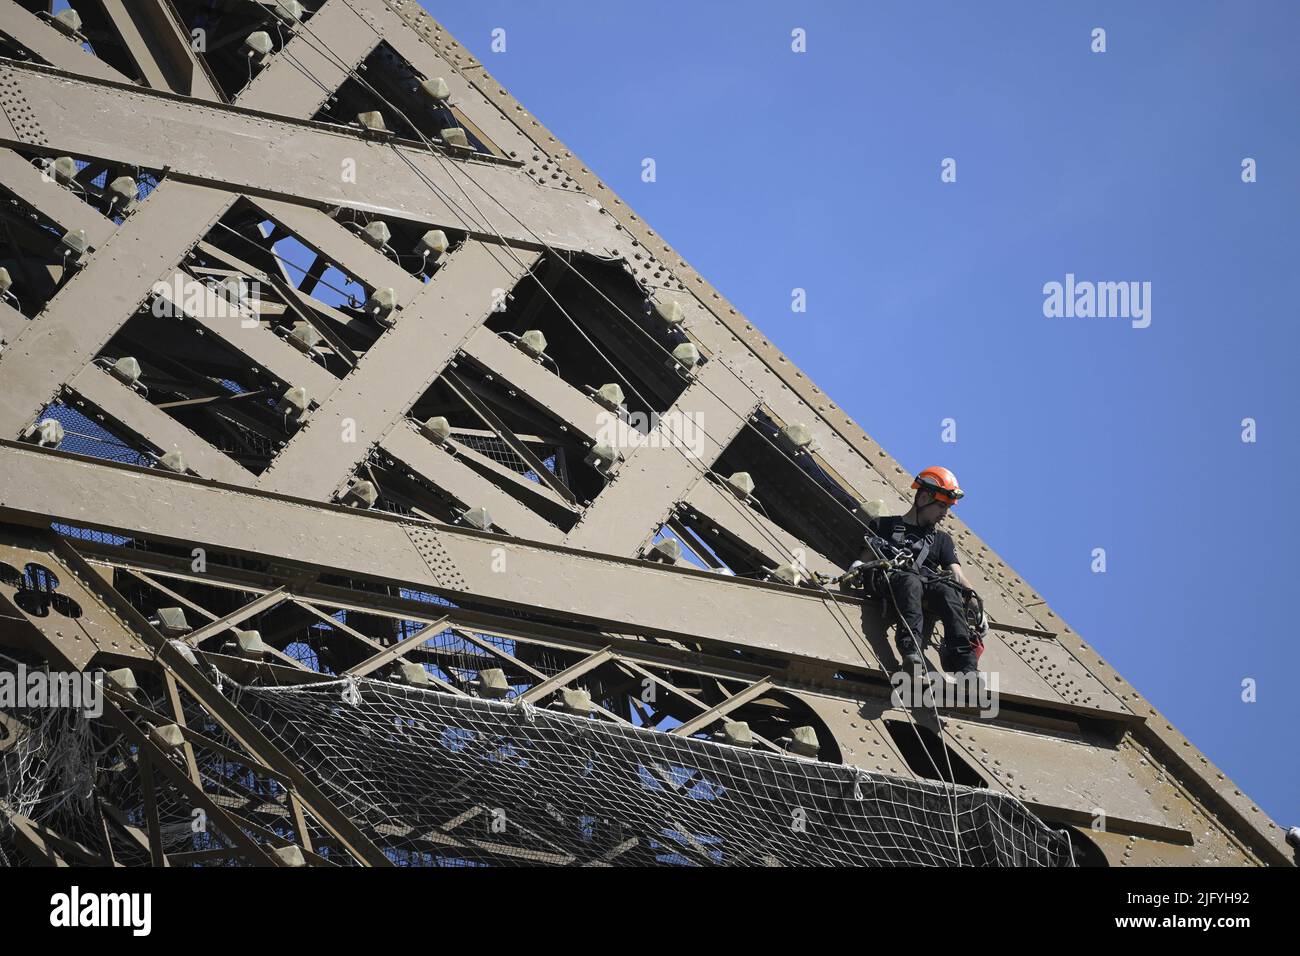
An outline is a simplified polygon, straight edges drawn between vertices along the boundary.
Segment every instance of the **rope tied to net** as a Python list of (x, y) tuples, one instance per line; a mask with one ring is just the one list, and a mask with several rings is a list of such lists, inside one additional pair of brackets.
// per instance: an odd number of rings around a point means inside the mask
[(521, 697), (516, 697), (509, 701), (511, 708), (527, 723), (532, 724), (536, 722), (538, 709), (535, 705)]
[(354, 707), (359, 706), (362, 700), (362, 697), (357, 679), (353, 676), (345, 676), (343, 683), (343, 689), (341, 695), (342, 700), (346, 703)]

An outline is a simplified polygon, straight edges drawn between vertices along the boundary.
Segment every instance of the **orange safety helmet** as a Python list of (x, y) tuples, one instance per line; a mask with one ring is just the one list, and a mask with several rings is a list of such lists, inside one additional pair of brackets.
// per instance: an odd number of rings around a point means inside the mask
[(965, 493), (960, 489), (956, 476), (947, 468), (936, 466), (926, 468), (917, 475), (910, 488), (932, 492), (937, 500), (953, 506)]

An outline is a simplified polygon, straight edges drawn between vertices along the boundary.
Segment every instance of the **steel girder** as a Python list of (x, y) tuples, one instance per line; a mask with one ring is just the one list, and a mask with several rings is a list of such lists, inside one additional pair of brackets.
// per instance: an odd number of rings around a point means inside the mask
[[(682, 516), (705, 519), (770, 567), (801, 551), (812, 569), (834, 571), (836, 563), (720, 487), (707, 472), (757, 407), (785, 422), (808, 421), (820, 435), (816, 460), (858, 500), (904, 501), (908, 476), (777, 350), (413, 3), (383, 0), (326, 0), (305, 24), (289, 25), (287, 46), (236, 96), (223, 93), (204, 56), (186, 46), (176, 4), (150, 0), (143, 18), (105, 2), (138, 83), (10, 0), (2, 0), (0, 30), (30, 53), (29, 62), (0, 65), (0, 177), (19, 202), (62, 229), (84, 229), (90, 251), (33, 319), (0, 305), (0, 439), (14, 439), (59, 394), (86, 404), (126, 438), (162, 451), (181, 450), (195, 479), (5, 445), (0, 450), (5, 518), (44, 527), (54, 520), (244, 556), (261, 555), (309, 577), (325, 570), (426, 588), (600, 628), (603, 632), (762, 655), (818, 681), (839, 669), (881, 681), (880, 624), (850, 599), (635, 560), (664, 524), (680, 529)], [(569, 381), (525, 357), (489, 328), (493, 287), (518, 288), (534, 262), (561, 253), (617, 258), (649, 297), (673, 296), (684, 309), (684, 332), (709, 359), (673, 404), (673, 411), (702, 416), (706, 433), (699, 461), (649, 439), (627, 447), (617, 477), (563, 529), (544, 489), (521, 493), (519, 475), (472, 448), (452, 456), (407, 421), (417, 395), (463, 355), (541, 405), (580, 445), (591, 446), (602, 424), (601, 410)], [(340, 376), (258, 327), (243, 328), (198, 307), (189, 320), (278, 384), (304, 386), (318, 407), (258, 475), (163, 408), (109, 377), (94, 361), (155, 288), (181, 274), (220, 218), (251, 203), (330, 264), (396, 296), (398, 321)], [(1163, 768), (1151, 790), (1174, 786), (1177, 813), (1126, 799), (1120, 776), (1094, 768), (1132, 828), (1164, 843), (1144, 858), (1167, 861), (1189, 858), (1171, 847), (1191, 833), (1193, 859), (1215, 859), (1238, 839), (1259, 859), (1283, 859), (1282, 834), (970, 531), (958, 525), (958, 547), (996, 622), (984, 663), (999, 672), (1008, 700), (1069, 721), (1094, 713), (1136, 757), (1085, 742), (1089, 754), (1143, 778), (1146, 760)], [(452, 91), (451, 116), (487, 146), (486, 154), (445, 152), (312, 120), (329, 93), (383, 42), (421, 76), (443, 76)], [(500, 535), (352, 512), (328, 504), (373, 453), (386, 454), (457, 503), (489, 506)], [(1061, 785), (1067, 737), (1044, 731), (1042, 751), (1010, 730), (949, 724), (991, 783), (1012, 791), (1034, 779), (1036, 803), (1060, 813), (1086, 811)], [(159, 187), (118, 224), (34, 168), (31, 160), (63, 154), (102, 166), (164, 170)], [(470, 238), (426, 284), (327, 213), (337, 206), (354, 215), (464, 231)], [(803, 691), (851, 760), (890, 750), (831, 697)], [(266, 266), (257, 250), (217, 250), (252, 279)], [(1018, 782), (999, 779), (993, 754), (1028, 760)], [(500, 550), (511, 572), (491, 570)], [(281, 286), (292, 308), (306, 301)], [(340, 438), (350, 420), (356, 441)]]

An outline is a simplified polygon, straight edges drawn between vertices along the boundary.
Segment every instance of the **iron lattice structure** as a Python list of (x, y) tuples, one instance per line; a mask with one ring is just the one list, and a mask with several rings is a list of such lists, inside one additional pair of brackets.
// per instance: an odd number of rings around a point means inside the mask
[[(798, 776), (828, 819), (857, 820), (842, 791), (859, 778), (926, 796), (913, 806), (959, 818), (958, 804), (1036, 836), (1044, 860), (1130, 864), (1279, 864), (1291, 861), (1284, 834), (956, 518), (955, 540), (993, 621), (982, 666), (999, 674), (1000, 713), (896, 708), (889, 695), (894, 658), (881, 609), (823, 584), (856, 558), (866, 513), (905, 510), (910, 477), (411, 0), (77, 0), (75, 16), (34, 0), (0, 0), (0, 340), (0, 648), (8, 667), (117, 672), (95, 725), (2, 708), (6, 790), (0, 848), (9, 862), (144, 863), (770, 862), (776, 850), (728, 860), (698, 825), (600, 839), (580, 807), (531, 806), (527, 834), (485, 826), (495, 808), (468, 802), (375, 809), (403, 786), (356, 757), (447, 714), (471, 714), (482, 735), (540, 708), (530, 740), (623, 740), (628, 773), (707, 758), (724, 772)], [(339, 714), (317, 698), (338, 685), (362, 695), (415, 695), (408, 709), (381, 712), (342, 755), (316, 729)], [(911, 829), (880, 860), (929, 862)], [(643, 786), (682, 793), (703, 785), (667, 771)], [(818, 862), (870, 861), (836, 849)], [(484, 757), (506, 778), (501, 748)]]

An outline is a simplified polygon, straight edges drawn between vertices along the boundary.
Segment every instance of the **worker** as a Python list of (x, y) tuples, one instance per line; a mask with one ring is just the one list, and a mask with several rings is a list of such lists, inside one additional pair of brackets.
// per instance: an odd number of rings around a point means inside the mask
[(910, 511), (900, 516), (883, 516), (870, 520), (865, 560), (896, 556), (893, 566), (875, 577), (878, 596), (884, 598), (899, 617), (895, 638), (904, 665), (915, 668), (924, 665), (917, 641), (921, 638), (926, 612), (943, 624), (944, 639), (939, 651), (942, 668), (953, 674), (978, 673), (978, 656), (983, 649), (982, 634), (987, 623), (980, 600), (963, 573), (951, 535), (939, 528), (963, 493), (954, 474), (945, 467), (929, 467), (918, 473), (910, 487), (916, 491)]

